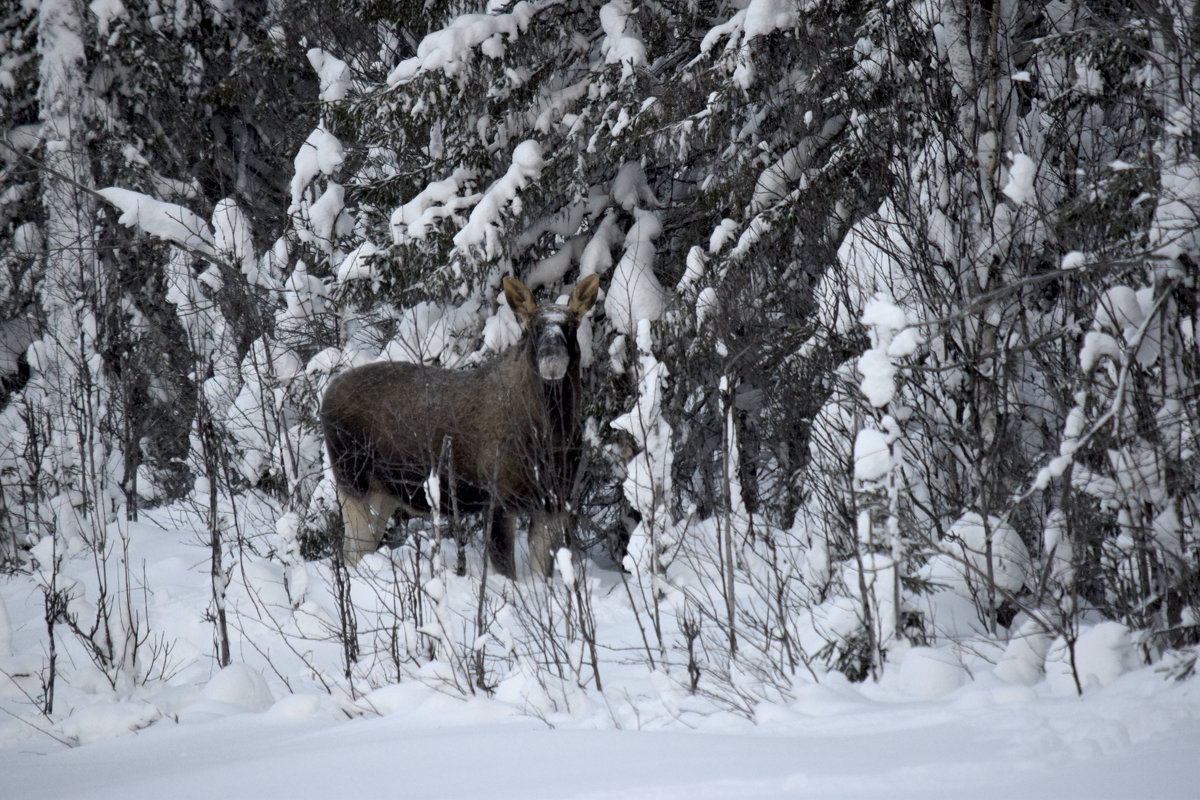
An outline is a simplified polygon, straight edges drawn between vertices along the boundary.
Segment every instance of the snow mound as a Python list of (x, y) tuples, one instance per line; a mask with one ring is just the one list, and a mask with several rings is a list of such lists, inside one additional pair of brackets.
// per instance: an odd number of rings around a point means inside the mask
[(949, 532), (949, 540), (943, 548), (956, 559), (956, 570), (962, 578), (970, 584), (979, 585), (986, 580), (988, 567), (987, 550), (987, 532), (990, 527), (993, 577), (996, 585), (1001, 591), (1016, 592), (1024, 586), (1030, 574), (1031, 562), (1028, 550), (1015, 529), (995, 516), (990, 517), (986, 528), (982, 517), (977, 512), (967, 512), (952, 525)]
[(914, 647), (905, 654), (899, 668), (899, 685), (902, 690), (914, 696), (926, 699), (941, 697), (963, 686), (967, 681), (967, 673), (961, 661), (952, 648)]
[(80, 744), (84, 744), (113, 738), (122, 734), (145, 728), (160, 718), (161, 714), (155, 706), (142, 702), (117, 702), (93, 705), (78, 709), (59, 725), (59, 731), (63, 736)]
[(1038, 682), (1043, 675), (1047, 652), (1051, 643), (1050, 635), (1044, 632), (1039, 624), (1029, 620), (1024, 623), (1013, 635), (994, 671), (995, 675), (1005, 682), (1030, 686)]
[(206, 700), (236, 709), (255, 712), (265, 711), (274, 704), (275, 700), (262, 674), (257, 670), (245, 664), (235, 663), (216, 673), (204, 688), (202, 695)]
[[(1106, 621), (1080, 631), (1074, 649), (1074, 660), (1080, 687), (1085, 691), (1107, 685), (1138, 665), (1138, 659), (1129, 629), (1117, 622)], [(1046, 660), (1046, 682), (1055, 694), (1062, 696), (1078, 694), (1071, 663), (1071, 652), (1064, 638), (1059, 636), (1050, 647)]]

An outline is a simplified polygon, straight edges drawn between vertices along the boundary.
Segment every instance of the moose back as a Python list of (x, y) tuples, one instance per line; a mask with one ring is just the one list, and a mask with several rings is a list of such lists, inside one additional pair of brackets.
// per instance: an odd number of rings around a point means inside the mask
[(321, 419), (344, 522), (343, 556), (350, 565), (379, 546), (394, 511), (428, 515), (432, 498), (444, 512), (491, 514), (488, 554), (497, 572), (514, 577), (515, 516), (528, 514), (531, 572), (546, 575), (552, 568), (553, 549), (563, 540), (571, 488), (574, 484), (580, 444), (580, 395), (579, 350), (576, 333), (580, 320), (596, 301), (598, 277), (590, 274), (577, 284), (566, 305), (537, 305), (529, 289), (514, 277), (503, 278), (504, 295), (525, 329), (521, 344), (479, 368), (461, 371), (397, 362), (378, 362), (354, 368), (335, 378), (324, 396)]

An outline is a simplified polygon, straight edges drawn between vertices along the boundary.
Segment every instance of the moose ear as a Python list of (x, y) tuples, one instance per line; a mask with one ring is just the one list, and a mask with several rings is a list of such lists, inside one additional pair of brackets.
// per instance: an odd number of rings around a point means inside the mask
[(524, 325), (528, 325), (529, 321), (536, 312), (537, 306), (532, 294), (526, 286), (514, 277), (506, 275), (502, 280), (502, 284), (508, 304)]
[(599, 285), (599, 275), (591, 274), (578, 281), (568, 301), (568, 308), (571, 313), (578, 318), (582, 318), (593, 305), (597, 296)]

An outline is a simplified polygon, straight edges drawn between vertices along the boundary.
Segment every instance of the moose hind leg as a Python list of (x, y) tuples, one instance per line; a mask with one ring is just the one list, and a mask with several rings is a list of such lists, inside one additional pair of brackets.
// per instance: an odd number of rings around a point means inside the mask
[(515, 577), (514, 560), (515, 528), (515, 517), (507, 512), (501, 507), (496, 507), (492, 513), (491, 528), (487, 543), (488, 557), (494, 569), (503, 576), (511, 579)]
[(396, 500), (374, 487), (364, 496), (356, 497), (339, 487), (338, 496), (344, 523), (343, 556), (346, 563), (352, 567), (364, 556), (378, 549), (386, 531), (391, 516), (399, 506)]
[(529, 535), (530, 571), (535, 576), (551, 577), (553, 570), (555, 553), (564, 544), (567, 519), (567, 515), (560, 513), (548, 513), (543, 512), (532, 514)]

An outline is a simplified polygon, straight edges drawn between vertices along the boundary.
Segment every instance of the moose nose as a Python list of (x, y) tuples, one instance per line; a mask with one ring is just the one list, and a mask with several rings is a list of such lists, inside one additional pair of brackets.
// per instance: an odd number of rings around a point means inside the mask
[(560, 380), (566, 375), (569, 359), (565, 352), (541, 354), (538, 359), (538, 371), (543, 380)]

